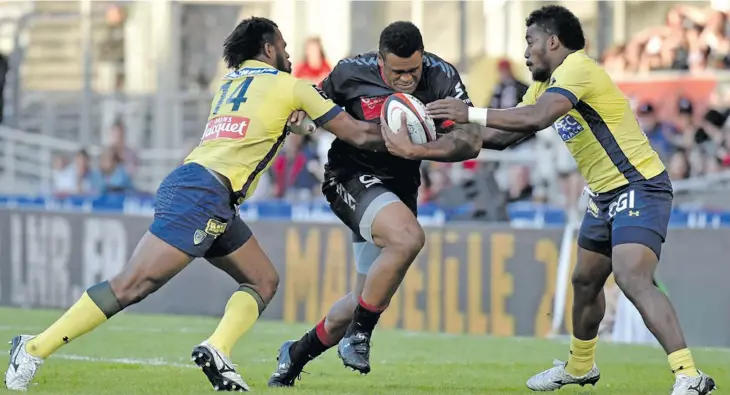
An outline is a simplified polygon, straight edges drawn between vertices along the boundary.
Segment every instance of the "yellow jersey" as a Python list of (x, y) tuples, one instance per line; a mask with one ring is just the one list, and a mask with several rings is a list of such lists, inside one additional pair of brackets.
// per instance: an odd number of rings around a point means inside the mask
[(239, 191), (244, 199), (253, 193), (260, 177), (268, 168), (282, 145), (287, 134), (286, 123), (291, 113), (296, 110), (304, 110), (317, 126), (321, 126), (343, 111), (320, 90), (304, 80), (300, 80), (265, 63), (253, 60), (249, 60), (223, 78), (224, 82), (212, 101), (209, 117), (199, 145), (187, 157), (183, 163), (197, 163), (228, 178), (234, 191)]
[(632, 182), (653, 178), (665, 171), (665, 167), (648, 141), (630, 107), (628, 100), (604, 70), (582, 50), (569, 54), (560, 66), (556, 68), (548, 82), (537, 82), (530, 86), (519, 106), (534, 104), (540, 95), (546, 92), (558, 93), (569, 99), (573, 105), (573, 109), (553, 123), (553, 127), (559, 134), (574, 157), (581, 173), (592, 191), (598, 193), (612, 190)]

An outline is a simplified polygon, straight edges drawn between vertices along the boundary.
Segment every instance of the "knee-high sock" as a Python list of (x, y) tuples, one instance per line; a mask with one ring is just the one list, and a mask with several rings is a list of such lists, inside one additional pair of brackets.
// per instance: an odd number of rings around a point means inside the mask
[(232, 348), (236, 343), (253, 325), (265, 307), (263, 300), (256, 291), (248, 287), (243, 286), (232, 295), (227, 304), (224, 315), (215, 331), (207, 341), (226, 355), (230, 357)]
[(108, 282), (104, 281), (88, 289), (72, 307), (68, 309), (64, 315), (43, 332), (27, 343), (26, 349), (30, 354), (42, 358), (46, 358), (62, 346), (92, 330), (106, 321), (122, 309)]

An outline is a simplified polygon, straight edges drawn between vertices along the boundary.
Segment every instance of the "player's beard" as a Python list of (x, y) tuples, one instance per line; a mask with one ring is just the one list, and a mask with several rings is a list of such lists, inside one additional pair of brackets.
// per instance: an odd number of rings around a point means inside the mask
[(540, 51), (540, 53), (537, 57), (539, 61), (539, 63), (543, 66), (539, 67), (533, 67), (532, 76), (533, 80), (539, 82), (545, 82), (549, 80), (551, 75), (550, 69), (546, 66), (547, 62), (546, 60), (547, 56), (547, 49), (545, 45)]
[(284, 55), (278, 52), (276, 54), (276, 68), (281, 71), (288, 73), (292, 73), (291, 63), (286, 59)]

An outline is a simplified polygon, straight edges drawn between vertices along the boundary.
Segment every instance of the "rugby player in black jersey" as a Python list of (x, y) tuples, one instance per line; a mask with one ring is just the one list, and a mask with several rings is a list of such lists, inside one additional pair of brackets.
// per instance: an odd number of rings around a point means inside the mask
[[(420, 160), (410, 160), (394, 156), (386, 152), (376, 152), (357, 149), (338, 139), (333, 142), (328, 155), (323, 192), (332, 210), (353, 232), (353, 246), (357, 268), (357, 280), (354, 289), (335, 303), (325, 317), (299, 340), (285, 342), (279, 350), (278, 368), (269, 380), (269, 386), (292, 386), (306, 364), (339, 342), (338, 353), (345, 365), (363, 373), (370, 372), (369, 353), (371, 334), (381, 314), (386, 308), (405, 275), (408, 268), (425, 243), (424, 233), (416, 218)], [(395, 22), (384, 29), (380, 35), (379, 50), (340, 61), (331, 73), (321, 84), (321, 90), (356, 119), (380, 123), (381, 108), (387, 97), (396, 92), (409, 93), (425, 103), (453, 96), (472, 105), (458, 73), (453, 66), (435, 55), (425, 52), (422, 37), (417, 27), (409, 22)], [(457, 124), (446, 120), (436, 124), (442, 140), (451, 142), (449, 154), (441, 157), (441, 161), (462, 161), (476, 157), (483, 145), (477, 124)]]

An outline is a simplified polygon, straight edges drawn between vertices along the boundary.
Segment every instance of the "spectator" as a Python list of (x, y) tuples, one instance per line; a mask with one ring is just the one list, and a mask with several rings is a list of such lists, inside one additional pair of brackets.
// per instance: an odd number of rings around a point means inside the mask
[(308, 39), (305, 44), (305, 52), (302, 61), (294, 67), (294, 76), (298, 78), (308, 79), (314, 84), (318, 84), (330, 73), (331, 69), (326, 59), (326, 56), (319, 38), (314, 37)]
[(53, 170), (53, 189), (54, 194), (65, 195), (84, 195), (92, 192), (92, 181), (93, 173), (91, 169), (89, 155), (83, 148), (76, 153), (73, 163), (69, 163), (65, 157), (61, 156), (54, 157)]
[(678, 112), (676, 124), (678, 133), (675, 137), (673, 143), (676, 147), (680, 147), (686, 150), (691, 150), (694, 145), (694, 137), (698, 127), (694, 119), (694, 115), (693, 104), (689, 99), (681, 97), (678, 101)]
[(510, 168), (510, 174), (508, 190), (508, 202), (515, 202), (519, 201), (532, 200), (533, 188), (531, 184), (529, 168), (525, 166), (514, 166)]
[(674, 153), (675, 147), (673, 143), (676, 139), (677, 133), (673, 125), (659, 120), (652, 103), (645, 103), (639, 106), (637, 117), (643, 131), (649, 139), (651, 145), (658, 154), (663, 162), (668, 164), (672, 154)]
[(613, 73), (621, 73), (625, 71), (627, 66), (626, 63), (626, 59), (624, 55), (625, 47), (624, 45), (616, 45), (605, 51), (602, 57), (601, 62), (606, 70)]
[(120, 121), (116, 121), (111, 129), (110, 147), (120, 159), (123, 165), (125, 166), (127, 173), (134, 174), (138, 165), (138, 159), (136, 153), (131, 148), (126, 145), (126, 132), (124, 124)]
[(53, 157), (52, 182), (53, 180), (52, 189), (53, 195), (61, 196), (77, 194), (78, 192), (78, 187), (76, 175), (76, 170), (75, 166), (72, 166), (68, 158), (64, 155), (57, 155)]
[(112, 148), (108, 148), (102, 154), (100, 158), (100, 165), (98, 171), (93, 172), (92, 181), (93, 190), (99, 194), (104, 194), (122, 192), (129, 192), (133, 190), (131, 177), (125, 168), (117, 151)]
[(418, 197), (419, 204), (431, 202), (435, 201), (444, 190), (452, 186), (452, 181), (449, 175), (449, 164), (436, 162), (423, 162), (421, 166), (421, 184), (419, 188)]
[[(503, 59), (498, 62), (497, 69), (499, 76), (499, 82), (495, 88), (492, 95), (489, 107), (494, 108), (509, 108), (517, 106), (521, 101), (528, 88), (528, 86), (516, 78), (512, 70), (510, 60)], [(506, 180), (507, 188), (511, 193), (513, 189), (520, 190), (523, 188), (519, 180), (513, 179), (513, 175), (522, 175), (527, 174), (528, 179), (530, 172), (529, 167), (522, 165), (513, 165), (497, 170), (498, 177)], [(533, 151), (535, 147), (534, 140), (534, 134), (517, 145), (508, 149), (516, 153), (524, 153)], [(531, 186), (527, 192), (532, 193)], [(514, 192), (521, 196), (520, 192)]]
[(499, 75), (499, 82), (494, 90), (489, 107), (503, 109), (517, 106), (528, 89), (527, 85), (517, 79), (512, 72), (510, 60), (503, 59), (499, 61), (497, 68)]
[(621, 71), (623, 65), (628, 72), (659, 70), (689, 70), (693, 72), (709, 69), (730, 69), (730, 37), (728, 37), (728, 14), (726, 10), (713, 9), (712, 7), (699, 7), (688, 5), (677, 5), (668, 12), (664, 25), (650, 28), (638, 33), (618, 52), (614, 46), (602, 56), (609, 71)]
[(719, 111), (711, 108), (706, 114), (695, 136), (695, 141), (701, 156), (701, 160), (702, 172), (706, 174), (719, 171), (727, 154), (727, 144), (726, 133), (722, 130), (727, 120), (727, 116)]
[(680, 180), (688, 178), (690, 174), (690, 166), (689, 159), (684, 149), (677, 149), (672, 156), (668, 166), (668, 172), (671, 180)]
[(308, 139), (300, 135), (290, 134), (284, 144), (283, 153), (278, 156), (272, 165), (272, 170), (274, 181), (274, 197), (296, 200), (309, 200), (318, 193), (323, 174), (319, 174), (320, 165), (315, 153), (310, 147)]

